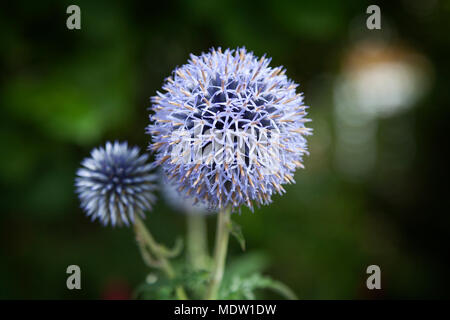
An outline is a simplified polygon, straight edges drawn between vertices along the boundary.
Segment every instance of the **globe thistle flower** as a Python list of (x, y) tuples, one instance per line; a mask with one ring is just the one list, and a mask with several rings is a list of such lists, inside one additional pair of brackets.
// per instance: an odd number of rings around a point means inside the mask
[(237, 208), (244, 204), (253, 210), (253, 201), (258, 205), (271, 203), (272, 194), (285, 192), (282, 184), (294, 182), (293, 175), (296, 167), (303, 167), (302, 158), (307, 152), (305, 135), (312, 133), (305, 126), (306, 107), (303, 103), (302, 93), (296, 94), (297, 84), (287, 78), (282, 67), (269, 67), (270, 59), (264, 56), (259, 59), (251, 52), (247, 52), (245, 48), (223, 51), (219, 48), (199, 56), (191, 55), (188, 63), (174, 70), (172, 76), (168, 77), (163, 85), (164, 93), (158, 92), (152, 99), (152, 109), (154, 113), (150, 118), (151, 122), (147, 131), (153, 138), (150, 149), (156, 152), (156, 164), (162, 165), (165, 172), (182, 192), (208, 204), (211, 209), (219, 209), (227, 207)]
[(113, 226), (134, 223), (136, 215), (144, 217), (144, 211), (152, 209), (152, 203), (156, 200), (153, 194), (155, 175), (149, 174), (153, 164), (146, 163), (149, 155), (139, 155), (139, 147), (128, 148), (127, 142), (120, 143), (116, 141), (113, 143), (107, 142), (105, 146), (93, 149), (90, 157), (82, 161), (82, 167), (77, 172), (77, 177), (75, 181), (76, 191), (81, 202), (81, 206), (93, 220), (97, 219), (101, 221), (103, 225), (111, 224)]

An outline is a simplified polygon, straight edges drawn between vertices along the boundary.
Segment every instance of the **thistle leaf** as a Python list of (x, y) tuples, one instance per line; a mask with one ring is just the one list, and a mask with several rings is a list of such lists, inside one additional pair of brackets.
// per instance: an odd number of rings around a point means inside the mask
[(255, 291), (259, 289), (269, 289), (277, 293), (283, 297), (290, 300), (294, 300), (298, 299), (294, 292), (290, 288), (284, 284), (267, 276), (262, 275), (258, 273), (246, 278), (244, 278), (237, 276), (232, 279), (228, 284), (221, 292), (221, 299), (246, 299), (251, 300), (255, 299)]

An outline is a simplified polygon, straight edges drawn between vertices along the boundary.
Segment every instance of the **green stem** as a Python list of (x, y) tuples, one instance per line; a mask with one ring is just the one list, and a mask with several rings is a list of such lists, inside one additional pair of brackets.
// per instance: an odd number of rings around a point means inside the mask
[[(145, 248), (140, 246), (141, 251), (144, 261), (148, 264), (154, 264), (161, 268), (166, 274), (169, 279), (175, 279), (175, 272), (168, 259), (163, 255), (161, 253), (160, 245), (156, 242), (151, 234), (146, 227), (142, 220), (138, 216), (135, 219), (135, 231), (139, 241), (141, 240), (147, 247), (151, 253), (151, 254), (145, 253)], [(180, 285), (176, 289), (176, 294), (180, 300), (187, 300), (188, 298), (184, 290)], [(152, 262), (150, 258), (152, 254), (156, 257), (156, 262)]]
[(187, 256), (189, 264), (196, 270), (206, 269), (207, 264), (208, 260), (207, 245), (207, 234), (205, 217), (201, 214), (196, 213), (192, 213), (187, 215)]
[(214, 256), (214, 261), (213, 268), (209, 285), (207, 289), (206, 298), (208, 300), (213, 300), (217, 299), (217, 295), (221, 284), (224, 272), (228, 243), (229, 238), (231, 217), (230, 216), (231, 209), (232, 208), (228, 207), (218, 213), (217, 223), (216, 238)]

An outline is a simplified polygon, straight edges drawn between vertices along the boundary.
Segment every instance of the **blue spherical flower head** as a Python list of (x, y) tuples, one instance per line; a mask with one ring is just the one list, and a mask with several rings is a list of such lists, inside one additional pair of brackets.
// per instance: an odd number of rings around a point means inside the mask
[(285, 70), (281, 67), (269, 67), (270, 60), (264, 56), (260, 58), (242, 48), (222, 51), (220, 48), (197, 56), (191, 55), (188, 63), (174, 70), (173, 75), (167, 78), (163, 87), (164, 93), (159, 92), (152, 98), (154, 114), (150, 118), (152, 124), (148, 126), (148, 133), (152, 135), (150, 149), (156, 152), (156, 163), (162, 165), (165, 172), (182, 192), (206, 203), (213, 209), (220, 209), (229, 206), (237, 208), (245, 204), (252, 210), (254, 201), (257, 205), (270, 203), (273, 194), (285, 192), (282, 184), (294, 182), (293, 175), (297, 167), (303, 167), (302, 159), (307, 150), (306, 135), (311, 134), (311, 130), (305, 127), (306, 117), (306, 110), (301, 93), (296, 93), (297, 85), (285, 76)]
[(107, 142), (105, 146), (93, 149), (90, 157), (82, 161), (82, 167), (77, 172), (77, 177), (75, 181), (76, 191), (81, 202), (81, 206), (93, 220), (98, 219), (105, 225), (128, 225), (134, 222), (137, 215), (144, 217), (144, 211), (152, 210), (152, 204), (156, 199), (153, 194), (156, 176), (149, 173), (153, 165), (147, 162), (148, 154), (139, 155), (139, 147), (129, 148), (126, 142), (121, 143), (117, 142), (112, 143)]

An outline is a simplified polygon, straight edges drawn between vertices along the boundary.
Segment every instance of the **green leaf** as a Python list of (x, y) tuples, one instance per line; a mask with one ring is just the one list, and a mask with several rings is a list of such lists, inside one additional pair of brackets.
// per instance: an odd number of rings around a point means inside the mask
[(244, 252), (246, 248), (246, 244), (244, 236), (242, 231), (242, 227), (238, 224), (235, 222), (231, 220), (229, 226), (231, 235), (233, 235), (239, 243), (241, 247), (241, 248)]
[(180, 285), (188, 292), (188, 296), (193, 299), (200, 299), (204, 294), (205, 289), (209, 279), (209, 272), (205, 270), (196, 270), (184, 269), (178, 271), (177, 275), (174, 279), (170, 279), (158, 273), (152, 273), (146, 276), (146, 280), (137, 287), (134, 294), (135, 298), (144, 300), (149, 299), (170, 299), (177, 300), (176, 289)]
[(283, 297), (290, 300), (294, 300), (298, 298), (293, 291), (288, 287), (286, 285), (267, 276), (264, 276), (260, 274), (253, 274), (252, 276), (245, 278), (237, 276), (233, 278), (231, 282), (221, 290), (220, 295), (220, 299), (246, 299), (251, 300), (255, 299), (255, 291), (258, 289), (268, 289), (272, 290), (276, 292)]
[(228, 281), (236, 276), (245, 277), (249, 276), (256, 273), (262, 273), (269, 265), (269, 259), (266, 254), (262, 251), (252, 251), (242, 255), (237, 256), (230, 260), (227, 266), (224, 277), (224, 281)]
[(157, 300), (176, 299), (175, 291), (176, 283), (175, 281), (164, 278), (160, 278), (156, 275), (152, 273), (152, 277), (151, 281), (146, 281), (142, 283), (135, 289), (134, 296), (137, 299), (147, 300), (148, 299)]

